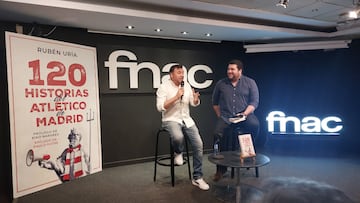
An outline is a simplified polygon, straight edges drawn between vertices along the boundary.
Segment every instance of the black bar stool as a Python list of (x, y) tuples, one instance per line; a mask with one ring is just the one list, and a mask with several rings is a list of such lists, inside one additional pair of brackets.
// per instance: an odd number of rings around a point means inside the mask
[[(175, 176), (174, 172), (176, 166), (180, 166), (174, 164), (174, 150), (172, 145), (170, 136), (168, 132), (168, 131), (163, 128), (160, 128), (157, 133), (156, 144), (155, 152), (154, 169), (154, 175), (153, 179), (155, 183), (156, 179), (157, 167), (158, 164), (164, 166), (170, 167), (172, 186), (174, 187), (175, 180)], [(158, 156), (159, 138), (161, 134), (165, 134), (167, 135), (169, 139), (170, 149), (170, 155)], [(188, 168), (189, 178), (191, 181), (191, 176), (190, 163), (188, 145), (186, 136), (184, 136), (184, 140), (186, 152), (186, 157), (184, 157), (184, 164), (187, 164)], [(167, 161), (164, 160), (170, 160), (170, 163)]]

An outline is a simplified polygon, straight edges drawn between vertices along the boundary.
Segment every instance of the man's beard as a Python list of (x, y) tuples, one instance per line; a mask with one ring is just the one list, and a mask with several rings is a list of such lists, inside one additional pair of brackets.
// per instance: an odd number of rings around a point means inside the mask
[(234, 74), (230, 74), (229, 76), (228, 74), (228, 78), (233, 81), (233, 80), (237, 79), (236, 78)]

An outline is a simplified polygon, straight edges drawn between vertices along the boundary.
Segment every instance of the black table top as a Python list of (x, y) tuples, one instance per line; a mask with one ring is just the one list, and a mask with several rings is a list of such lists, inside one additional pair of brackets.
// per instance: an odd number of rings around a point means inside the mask
[(216, 158), (218, 157), (213, 155), (215, 154), (211, 154), (208, 156), (208, 160), (213, 163), (217, 165), (220, 165), (228, 167), (241, 168), (252, 168), (264, 166), (270, 162), (270, 158), (265, 155), (259, 153), (258, 152), (254, 158), (245, 158), (241, 163), (240, 154), (238, 151), (226, 151), (218, 153), (224, 157), (222, 159)]

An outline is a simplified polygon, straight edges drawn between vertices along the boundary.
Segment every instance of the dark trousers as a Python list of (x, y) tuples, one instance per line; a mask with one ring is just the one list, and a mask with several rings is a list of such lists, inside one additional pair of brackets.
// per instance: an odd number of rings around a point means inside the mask
[[(251, 134), (254, 145), (259, 132), (259, 128), (260, 124), (258, 119), (253, 113), (247, 116), (246, 120), (235, 124), (229, 124), (225, 122), (222, 118), (218, 118), (215, 128), (214, 135), (214, 142), (218, 142), (220, 151), (229, 151), (238, 150), (239, 146), (238, 135), (243, 134), (247, 134), (247, 133)], [(227, 167), (217, 165), (217, 172), (225, 173), (227, 171)]]

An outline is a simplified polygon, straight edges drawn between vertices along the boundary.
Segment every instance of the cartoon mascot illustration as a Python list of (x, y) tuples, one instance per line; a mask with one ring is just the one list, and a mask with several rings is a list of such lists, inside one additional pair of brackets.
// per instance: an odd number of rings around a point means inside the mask
[(54, 170), (62, 182), (73, 180), (82, 176), (89, 174), (90, 170), (90, 157), (82, 148), (80, 143), (82, 135), (77, 132), (75, 128), (72, 128), (68, 137), (69, 143), (69, 147), (64, 150), (58, 158), (57, 158), (55, 162), (47, 159), (42, 159), (38, 161), (40, 167), (49, 169), (50, 170)]

